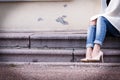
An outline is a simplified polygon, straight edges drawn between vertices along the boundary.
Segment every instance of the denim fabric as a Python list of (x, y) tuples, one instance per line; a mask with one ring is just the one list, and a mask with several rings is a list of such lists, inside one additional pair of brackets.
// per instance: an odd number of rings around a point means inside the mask
[(120, 37), (120, 33), (108, 20), (104, 17), (102, 16), (97, 19), (97, 24), (95, 25), (90, 25), (89, 29), (88, 27), (87, 38), (86, 47), (94, 47), (94, 45), (95, 43), (101, 45), (102, 46), (104, 40), (107, 34), (107, 36), (117, 37)]

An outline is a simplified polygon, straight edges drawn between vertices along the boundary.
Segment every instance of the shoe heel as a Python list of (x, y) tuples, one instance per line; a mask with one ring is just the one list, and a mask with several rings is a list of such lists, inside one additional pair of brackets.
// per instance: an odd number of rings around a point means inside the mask
[(98, 56), (95, 57), (89, 60), (91, 62), (100, 62), (104, 63), (103, 54), (103, 52), (101, 50), (98, 55)]
[(101, 62), (104, 63), (104, 59), (102, 54), (101, 57)]

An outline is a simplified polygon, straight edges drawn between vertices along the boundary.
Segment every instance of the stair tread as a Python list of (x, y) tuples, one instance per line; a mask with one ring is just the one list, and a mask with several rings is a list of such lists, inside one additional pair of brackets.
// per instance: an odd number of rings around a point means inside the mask
[(86, 38), (86, 34), (80, 33), (72, 34), (74, 33), (0, 33), (0, 39), (9, 38), (7, 39), (11, 38), (12, 39), (16, 38), (20, 39), (23, 38), (27, 38), (31, 37), (33, 39), (64, 39), (69, 38), (73, 39)]
[(120, 63), (90, 63), (76, 62), (72, 63), (74, 62), (36, 62), (38, 63), (32, 62), (0, 62), (0, 65), (6, 65), (11, 66), (11, 64), (18, 66), (22, 66), (20, 65), (25, 66), (25, 65), (28, 66), (34, 66), (38, 67), (42, 66), (47, 67), (65, 67), (63, 68), (68, 67), (72, 67), (70, 66), (77, 67), (120, 67)]
[(10, 39), (17, 39), (30, 38), (28, 37), (34, 33), (0, 33), (0, 39), (7, 39), (5, 38)]
[[(0, 80), (119, 80), (120, 76), (120, 63), (102, 63), (98, 64), (94, 63), (95, 64), (83, 63), (31, 63), (27, 62), (29, 63), (9, 63), (11, 64), (4, 63), (0, 63), (0, 69), (1, 73)], [(16, 76), (18, 77), (15, 77)]]
[[(19, 39), (24, 38), (29, 38), (30, 37), (32, 39), (86, 39), (87, 35), (87, 33), (56, 33), (58, 32), (54, 33), (48, 33), (44, 32), (42, 33), (0, 33), (0, 39), (5, 38), (9, 38), (14, 39), (15, 38)], [(114, 39), (118, 39), (120, 38), (115, 38), (115, 36)], [(113, 38), (113, 37), (109, 37), (109, 38)]]
[(86, 34), (35, 34), (31, 36), (31, 39), (86, 39)]
[[(29, 48), (24, 48), (18, 49), (10, 48), (8, 49), (0, 49), (0, 54), (53, 54), (64, 55), (62, 54), (68, 55), (72, 55), (72, 53), (74, 53), (74, 55), (79, 55), (77, 56), (81, 55), (84, 55), (85, 53), (85, 49), (75, 49), (74, 52), (73, 51), (73, 49), (45, 49), (35, 48), (27, 49)], [(104, 55), (120, 55), (120, 50), (118, 49), (102, 49), (102, 50), (104, 53)]]

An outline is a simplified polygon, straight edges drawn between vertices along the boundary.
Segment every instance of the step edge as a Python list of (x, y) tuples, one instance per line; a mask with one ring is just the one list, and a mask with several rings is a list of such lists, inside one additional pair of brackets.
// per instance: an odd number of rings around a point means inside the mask
[[(26, 55), (41, 55), (39, 54), (43, 55), (41, 54), (45, 55), (49, 54), (48, 55), (54, 54), (53, 55), (55, 54), (60, 55), (69, 55), (80, 56), (85, 55), (85, 49), (74, 49), (74, 52), (73, 49), (31, 49), (33, 48), (29, 49), (28, 48), (26, 49), (0, 49), (0, 55), (8, 55), (6, 54), (13, 55), (14, 54), (19, 55), (17, 54)], [(113, 56), (114, 55), (115, 56), (120, 55), (120, 50), (118, 49), (102, 49), (102, 51), (106, 53), (103, 54), (106, 56), (110, 55), (108, 56)], [(108, 52), (110, 53), (107, 53)]]
[(52, 49), (43, 49), (45, 50), (41, 49), (0, 49), (0, 54), (3, 55), (8, 55), (6, 54), (13, 55), (13, 54), (20, 55), (18, 54), (23, 55), (41, 55), (39, 54), (43, 55), (41, 54), (46, 55), (52, 55), (50, 54), (55, 55), (55, 54), (58, 55), (72, 55), (72, 50), (58, 49), (50, 50)]
[(26, 66), (24, 65), (31, 66), (38, 66), (36, 67), (41, 66), (46, 66), (49, 67), (47, 66), (52, 67), (59, 67), (57, 66), (62, 67), (68, 67), (66, 66), (73, 67), (120, 67), (120, 63), (89, 63), (75, 62), (0, 62), (0, 65), (5, 65), (12, 66), (10, 65), (21, 66)]

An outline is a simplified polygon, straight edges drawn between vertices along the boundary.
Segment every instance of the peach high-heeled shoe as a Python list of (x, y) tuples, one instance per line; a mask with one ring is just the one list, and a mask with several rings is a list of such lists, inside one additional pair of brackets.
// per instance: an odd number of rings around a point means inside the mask
[(103, 56), (103, 52), (101, 51), (100, 51), (97, 56), (93, 57), (90, 59), (88, 60), (91, 62), (97, 62), (101, 61), (104, 62)]
[(84, 58), (79, 61), (84, 62), (89, 62), (90, 59), (91, 61), (91, 58)]

